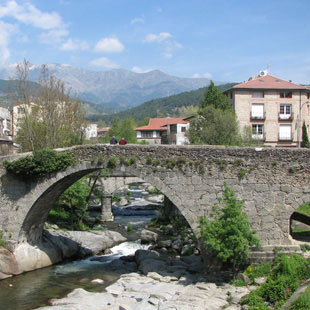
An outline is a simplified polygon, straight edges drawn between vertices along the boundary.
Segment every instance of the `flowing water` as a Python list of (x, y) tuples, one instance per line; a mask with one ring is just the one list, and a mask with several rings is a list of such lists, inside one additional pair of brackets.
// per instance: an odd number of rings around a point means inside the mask
[[(80, 287), (92, 292), (102, 292), (109, 285), (115, 282), (119, 278), (120, 273), (109, 271), (104, 265), (121, 256), (132, 254), (139, 249), (148, 247), (141, 245), (139, 240), (134, 242), (125, 242), (111, 249), (112, 254), (101, 256), (106, 259), (100, 262), (96, 261), (91, 261), (91, 257), (86, 259), (61, 264), (30, 272), (14, 277), (0, 281), (0, 310), (28, 310), (48, 305), (48, 300), (52, 298), (59, 298), (63, 297), (74, 289)], [(90, 281), (98, 278), (104, 280), (104, 285), (90, 283)]]
[[(52, 298), (59, 298), (63, 297), (76, 288), (83, 288), (88, 291), (95, 292), (100, 292), (104, 291), (106, 287), (113, 283), (120, 277), (120, 273), (112, 271), (108, 268), (104, 268), (105, 265), (113, 260), (125, 255), (133, 254), (137, 249), (146, 248), (148, 246), (142, 246), (139, 241), (125, 242), (111, 249), (112, 254), (104, 255), (102, 260), (98, 261), (91, 261), (92, 257), (85, 259), (56, 265), (33, 271), (17, 276), (0, 281), (0, 310), (29, 310), (48, 305), (48, 300)], [(128, 240), (136, 240), (139, 236), (138, 229), (146, 225), (154, 216), (136, 216), (116, 216), (113, 222), (107, 224), (107, 229), (116, 230), (127, 234)], [(148, 195), (138, 186), (129, 188), (132, 198), (139, 203), (143, 201)], [(98, 279), (104, 280), (104, 285), (92, 284), (91, 280)], [(128, 234), (126, 230), (125, 226), (131, 226), (134, 230)]]

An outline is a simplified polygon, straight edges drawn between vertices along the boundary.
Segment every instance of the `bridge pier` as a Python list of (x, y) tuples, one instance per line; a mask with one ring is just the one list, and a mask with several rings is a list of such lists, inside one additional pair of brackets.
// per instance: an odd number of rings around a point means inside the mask
[(112, 211), (112, 195), (105, 195), (105, 198), (104, 196), (101, 212), (101, 219), (100, 217), (101, 222), (112, 221), (114, 220), (114, 217)]

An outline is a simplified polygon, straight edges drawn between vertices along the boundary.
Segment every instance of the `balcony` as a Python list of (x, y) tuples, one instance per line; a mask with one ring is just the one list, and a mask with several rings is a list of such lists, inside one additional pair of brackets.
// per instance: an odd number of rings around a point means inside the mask
[(252, 112), (250, 114), (250, 120), (251, 120), (255, 121), (260, 120), (264, 121), (266, 118), (266, 112), (263, 112), (263, 114), (256, 114)]
[(262, 134), (256, 133), (252, 133), (252, 139), (256, 141), (265, 141), (265, 133), (260, 133)]
[(293, 121), (294, 117), (294, 113), (293, 112), (289, 114), (281, 114), (279, 111), (278, 117), (279, 121)]

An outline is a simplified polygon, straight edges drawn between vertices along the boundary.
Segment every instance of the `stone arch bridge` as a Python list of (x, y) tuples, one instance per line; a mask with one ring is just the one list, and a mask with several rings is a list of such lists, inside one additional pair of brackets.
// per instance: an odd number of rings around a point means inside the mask
[[(310, 201), (310, 150), (298, 149), (250, 148), (209, 146), (170, 146), (158, 145), (154, 146), (132, 145), (121, 146), (99, 145), (84, 145), (61, 150), (71, 151), (79, 163), (62, 171), (34, 180), (23, 181), (6, 172), (1, 163), (0, 230), (3, 236), (13, 251), (20, 243), (27, 242), (33, 245), (40, 241), (44, 224), (48, 214), (54, 203), (65, 189), (85, 175), (105, 167), (111, 157), (115, 157), (118, 163), (116, 168), (110, 170), (109, 177), (137, 177), (155, 186), (174, 203), (194, 230), (198, 229), (200, 216), (208, 216), (213, 205), (218, 203), (218, 198), (222, 197), (225, 182), (236, 194), (237, 198), (244, 201), (244, 209), (248, 216), (252, 229), (256, 230), (263, 245), (289, 245), (293, 243), (290, 234), (290, 219), (295, 210), (302, 204)], [(136, 158), (136, 162), (131, 165), (122, 165), (118, 162), (121, 157), (127, 159)], [(0, 164), (4, 159), (13, 160), (26, 154), (12, 156), (0, 157)], [(100, 155), (104, 160), (104, 165), (98, 165), (96, 159)]]

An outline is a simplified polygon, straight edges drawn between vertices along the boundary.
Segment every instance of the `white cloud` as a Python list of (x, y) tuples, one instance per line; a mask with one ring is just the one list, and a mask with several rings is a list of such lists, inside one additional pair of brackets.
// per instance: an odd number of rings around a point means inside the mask
[(133, 18), (130, 23), (131, 24), (140, 23), (144, 23), (145, 22), (144, 18), (135, 17), (137, 18)]
[(168, 32), (162, 32), (158, 34), (153, 34), (151, 33), (146, 36), (144, 40), (144, 42), (148, 43), (152, 43), (155, 42), (160, 43), (170, 38), (172, 38), (172, 35)]
[(66, 51), (81, 50), (87, 50), (89, 47), (88, 43), (84, 41), (74, 40), (73, 40), (70, 38), (60, 46), (60, 50)]
[(12, 17), (20, 22), (31, 25), (38, 28), (48, 30), (58, 28), (64, 27), (61, 16), (57, 12), (53, 12), (49, 13), (43, 12), (38, 9), (30, 3), (26, 1), (23, 5), (19, 5), (15, 0), (7, 1), (5, 5), (0, 6), (0, 17)]
[(14, 25), (9, 24), (2, 21), (0, 21), (0, 64), (2, 65), (6, 63), (10, 56), (10, 51), (8, 47), (9, 42), (11, 34), (16, 31), (16, 26)]
[(64, 29), (54, 29), (56, 30), (51, 30), (47, 32), (42, 33), (39, 37), (41, 42), (47, 44), (53, 45), (58, 43), (58, 44), (62, 42), (65, 36), (66, 38), (69, 34), (68, 30)]
[(183, 46), (179, 43), (175, 41), (170, 41), (168, 42), (167, 42), (164, 53), (163, 54), (165, 58), (169, 59), (173, 57), (173, 52), (178, 49), (183, 48)]
[(191, 77), (195, 78), (205, 78), (210, 79), (212, 78), (212, 74), (208, 72), (206, 72), (202, 74), (196, 73)]
[(113, 62), (109, 59), (105, 57), (100, 57), (102, 58), (93, 59), (95, 60), (91, 61), (90, 65), (95, 67), (99, 67), (109, 69), (119, 68), (120, 66), (117, 64)]
[(114, 53), (118, 53), (123, 51), (124, 49), (124, 45), (116, 38), (101, 38), (103, 39), (99, 40), (95, 47), (95, 51), (97, 52)]
[(139, 73), (146, 73), (152, 71), (152, 69), (148, 69), (144, 70), (139, 67), (135, 66), (132, 68), (132, 72)]

